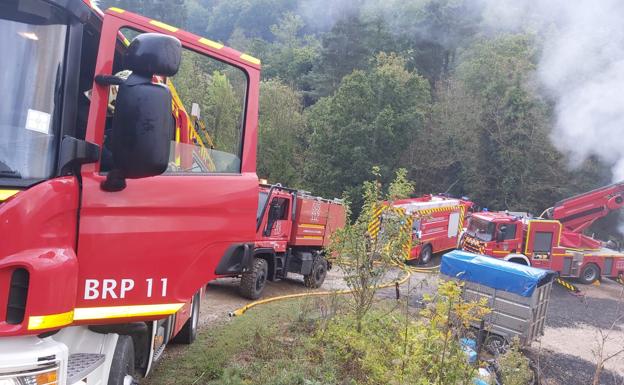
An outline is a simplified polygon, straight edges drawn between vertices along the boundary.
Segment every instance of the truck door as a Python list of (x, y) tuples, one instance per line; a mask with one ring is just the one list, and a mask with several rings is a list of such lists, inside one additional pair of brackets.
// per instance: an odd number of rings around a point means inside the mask
[[(495, 254), (500, 257), (504, 257), (509, 254), (519, 250), (519, 247), (517, 245), (518, 242), (516, 234), (517, 230), (517, 223), (498, 223), (496, 229), (495, 236), (494, 236), (496, 243), (496, 249)], [(502, 235), (500, 239), (499, 237)]]
[(533, 266), (540, 268), (551, 268), (553, 248), (558, 247), (561, 228), (561, 224), (557, 221), (538, 220), (529, 221), (525, 249), (525, 255), (530, 259)]
[(289, 238), (292, 225), (290, 206), (291, 202), (290, 198), (282, 197), (273, 197), (269, 208), (267, 224), (264, 230), (264, 235), (276, 240), (286, 240)]
[(243, 252), (254, 241), (258, 192), (258, 181), (255, 171), (259, 61), (209, 40), (188, 33), (171, 26), (111, 7), (104, 19), (95, 75), (112, 75), (123, 69), (123, 47), (120, 43), (120, 31), (130, 40), (135, 34), (154, 32), (175, 36), (183, 43), (182, 61), (178, 73), (166, 81), (173, 83), (187, 115), (191, 113), (193, 103), (198, 104), (205, 131), (189, 130), (188, 140), (183, 142), (172, 132), (171, 153), (168, 170), (162, 175), (140, 179), (127, 179), (124, 190), (113, 192), (104, 191), (101, 187), (108, 171), (105, 159), (107, 148), (105, 131), (111, 111), (109, 103), (109, 86), (93, 84), (86, 139), (102, 146), (103, 157), (99, 163), (82, 167), (82, 196), (78, 245), (79, 275), (77, 303), (74, 315), (76, 322), (87, 322), (93, 319), (117, 319), (135, 316), (161, 318), (176, 311), (205, 284), (215, 277), (215, 268), (223, 257)]

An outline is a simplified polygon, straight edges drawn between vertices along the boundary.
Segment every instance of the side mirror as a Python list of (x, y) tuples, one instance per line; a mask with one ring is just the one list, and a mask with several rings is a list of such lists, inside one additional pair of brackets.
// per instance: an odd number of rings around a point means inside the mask
[(111, 147), (114, 165), (102, 187), (108, 191), (116, 191), (125, 188), (125, 178), (143, 178), (161, 174), (167, 169), (170, 152), (170, 141), (173, 136), (175, 122), (172, 113), (172, 97), (168, 87), (163, 84), (152, 83), (153, 75), (173, 76), (177, 73), (181, 59), (181, 43), (177, 38), (155, 33), (145, 33), (136, 37), (129, 46), (124, 58), (124, 67), (132, 72), (128, 79), (120, 83), (115, 105), (115, 111), (112, 122), (112, 140)]

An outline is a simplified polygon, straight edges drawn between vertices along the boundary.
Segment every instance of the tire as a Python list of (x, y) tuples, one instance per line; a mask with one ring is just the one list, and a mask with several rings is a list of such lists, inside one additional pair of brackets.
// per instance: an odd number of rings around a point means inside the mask
[(419, 264), (423, 265), (428, 263), (432, 260), (433, 253), (431, 245), (425, 245), (421, 250), (418, 261), (419, 261)]
[(594, 263), (590, 263), (584, 266), (579, 277), (579, 281), (584, 284), (591, 284), (596, 281), (600, 278), (600, 269)]
[(133, 385), (138, 383), (134, 376), (135, 371), (134, 370), (134, 347), (132, 337), (124, 335), (119, 335), (111, 365), (109, 374), (108, 385)]
[(251, 271), (242, 275), (240, 286), (240, 294), (244, 297), (255, 300), (259, 299), (266, 284), (268, 273), (268, 265), (265, 259), (258, 258), (254, 258), (252, 269)]
[(174, 343), (191, 345), (195, 341), (197, 334), (198, 324), (199, 318), (201, 297), (200, 294), (201, 290), (193, 296), (191, 308), (191, 315), (182, 328), (174, 338), (172, 341)]
[(304, 285), (309, 288), (319, 288), (323, 283), (327, 275), (328, 268), (326, 259), (322, 256), (318, 256), (315, 261), (310, 274), (304, 276)]

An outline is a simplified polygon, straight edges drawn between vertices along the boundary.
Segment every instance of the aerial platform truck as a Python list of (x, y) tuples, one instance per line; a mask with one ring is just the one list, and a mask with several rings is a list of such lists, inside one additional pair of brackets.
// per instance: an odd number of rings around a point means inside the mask
[(241, 276), (240, 293), (247, 298), (256, 299), (260, 297), (267, 281), (275, 281), (286, 278), (289, 273), (302, 275), (305, 287), (317, 288), (322, 285), (331, 266), (325, 255), (325, 251), (335, 230), (344, 226), (346, 218), (345, 207), (340, 199), (331, 200), (311, 195), (306, 192), (284, 187), (279, 184), (272, 185), (262, 184), (259, 192), (256, 232), (251, 269), (242, 275), (240, 270), (228, 271), (217, 267), (217, 273), (221, 273), (223, 277)]
[(562, 277), (578, 278), (582, 283), (590, 284), (603, 277), (615, 278), (624, 274), (624, 254), (608, 243), (592, 238), (584, 233), (595, 221), (624, 206), (624, 181), (606, 186), (559, 201), (552, 207), (544, 211), (538, 219), (524, 213), (494, 212), (483, 212), (473, 213), (469, 221), (461, 246), (465, 250), (540, 268), (556, 271)]
[[(202, 287), (217, 276), (217, 267), (248, 272), (255, 240), (258, 181), (255, 171), (260, 60), (163, 23), (112, 7), (104, 14), (88, 0), (6, 0), (0, 3), (0, 49), (4, 52), (0, 77), (7, 96), (0, 106), (0, 336), (0, 384), (64, 385), (69, 384), (129, 385), (148, 373), (169, 341), (192, 342), (196, 333)], [(200, 116), (193, 99), (205, 89), (194, 94), (185, 88), (218, 74), (243, 91), (237, 94), (240, 120), (227, 127), (210, 127), (218, 136), (210, 146), (201, 144), (189, 127)], [(171, 97), (175, 81), (181, 82), (179, 103)], [(194, 74), (207, 68), (216, 72)], [(125, 70), (128, 76), (115, 76)]]

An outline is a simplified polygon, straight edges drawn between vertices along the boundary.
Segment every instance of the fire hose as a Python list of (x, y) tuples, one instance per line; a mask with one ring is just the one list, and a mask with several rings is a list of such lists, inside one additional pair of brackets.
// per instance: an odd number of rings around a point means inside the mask
[[(229, 313), (230, 317), (240, 316), (250, 309), (256, 306), (278, 301), (304, 297), (350, 294), (355, 290), (349, 289), (342, 289), (344, 290), (324, 291), (299, 293), (272, 297), (265, 299), (252, 302)], [(394, 263), (393, 265), (400, 268), (405, 273), (401, 279), (385, 283), (376, 287), (379, 289), (402, 285), (409, 280), (413, 273), (437, 273), (438, 266), (418, 268), (408, 266), (404, 264)]]

